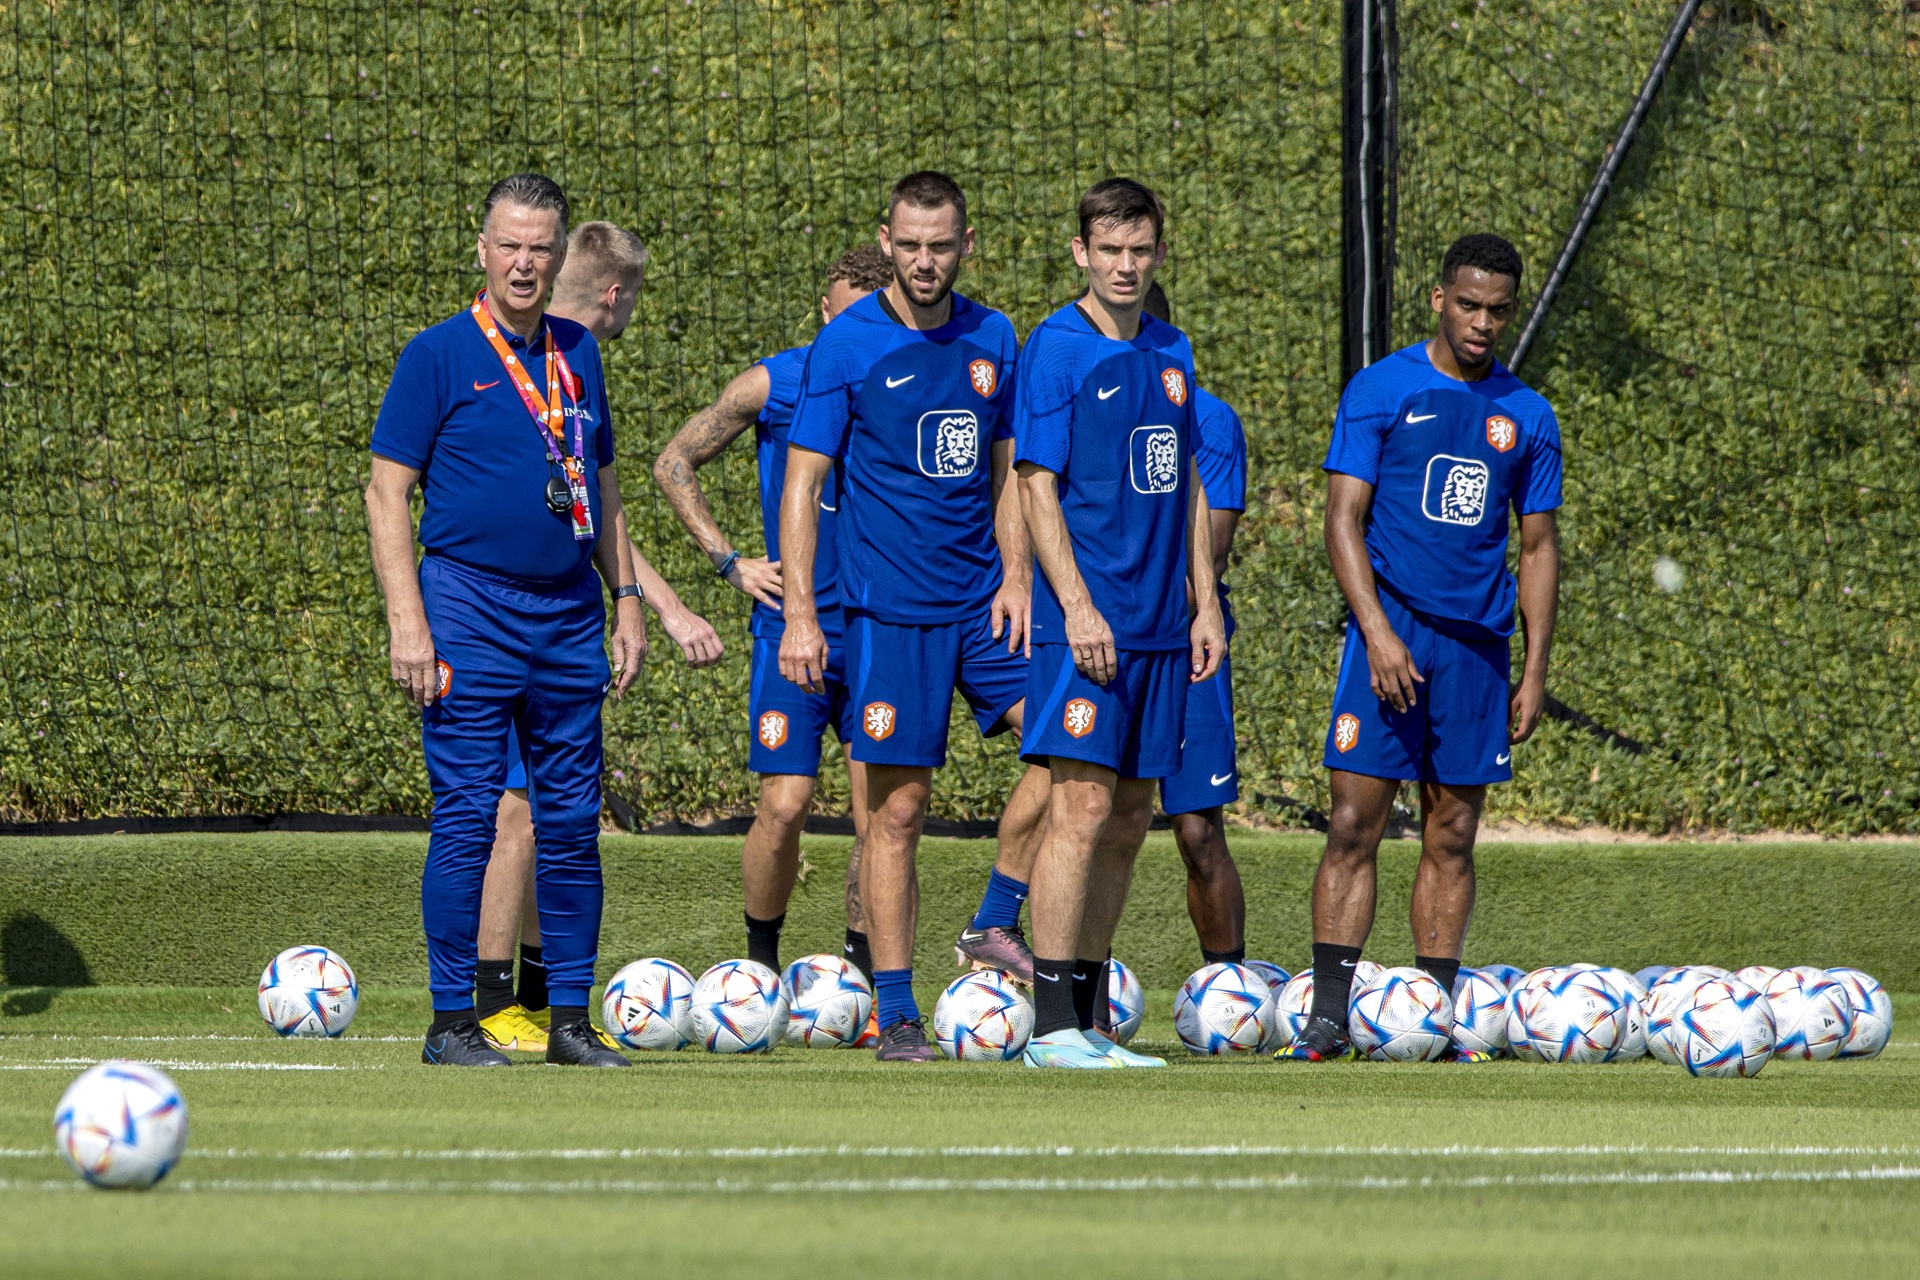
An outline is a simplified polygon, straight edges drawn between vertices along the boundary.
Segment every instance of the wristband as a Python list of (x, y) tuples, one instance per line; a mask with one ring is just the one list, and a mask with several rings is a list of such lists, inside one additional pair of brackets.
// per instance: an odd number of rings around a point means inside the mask
[(644, 594), (640, 584), (632, 583), (617, 588), (612, 592), (613, 598), (616, 603), (621, 599), (631, 597), (638, 599), (644, 604), (645, 600)]
[(737, 549), (730, 552), (716, 567), (717, 576), (724, 580), (733, 569), (741, 556), (741, 552)]

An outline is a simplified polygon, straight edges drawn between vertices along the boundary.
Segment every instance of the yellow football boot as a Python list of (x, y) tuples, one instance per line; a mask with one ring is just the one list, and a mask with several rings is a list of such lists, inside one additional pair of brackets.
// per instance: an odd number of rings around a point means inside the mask
[(487, 1042), (500, 1051), (534, 1052), (545, 1053), (548, 1045), (547, 1012), (541, 1010), (536, 1016), (516, 1003), (478, 1022)]

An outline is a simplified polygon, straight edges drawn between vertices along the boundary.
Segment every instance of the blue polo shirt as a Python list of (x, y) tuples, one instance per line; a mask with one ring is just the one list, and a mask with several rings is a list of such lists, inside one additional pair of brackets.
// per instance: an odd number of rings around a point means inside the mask
[[(771, 355), (758, 362), (766, 371), (770, 382), (767, 399), (757, 419), (755, 432), (764, 540), (768, 558), (781, 560), (778, 533), (787, 466), (788, 437), (801, 387), (810, 346), (800, 346)], [(838, 509), (839, 503), (838, 470), (828, 472), (822, 487), (816, 556), (814, 567), (814, 591), (819, 624), (824, 635), (833, 640), (843, 635), (839, 565)], [(778, 640), (785, 633), (782, 610), (755, 600), (751, 630), (754, 637)]]
[[(1092, 325), (1076, 303), (1067, 305), (1042, 322), (1029, 337), (1022, 355), (1015, 411), (1016, 458), (1056, 474), (1060, 501), (1078, 570), (1120, 649), (1152, 651), (1187, 648), (1191, 621), (1186, 592), (1188, 498), (1196, 440), (1191, 348), (1184, 334), (1165, 322), (1143, 315), (1139, 332), (1131, 342), (1108, 338)], [(1044, 569), (1036, 574), (1031, 627), (1034, 644), (1066, 644), (1063, 609)]]
[[(562, 474), (541, 443), (544, 429), (535, 421), (472, 315), (464, 311), (416, 335), (402, 351), (372, 431), (371, 452), (419, 471), (424, 504), (418, 536), (426, 551), (492, 574), (538, 587), (574, 581), (590, 565), (595, 542), (574, 540), (569, 516), (552, 512), (544, 499), (548, 477)], [(566, 425), (565, 452), (571, 453), (576, 421), (582, 430), (589, 505), (596, 533), (605, 531), (596, 473), (614, 460), (614, 446), (600, 355), (591, 333), (576, 322), (549, 316), (530, 341), (500, 330), (544, 395), (547, 376), (543, 331), (550, 327), (558, 349), (581, 384), (577, 399), (562, 391)]]
[[(1247, 444), (1241, 420), (1232, 406), (1203, 389), (1195, 389), (1196, 446), (1194, 452), (1194, 467), (1211, 509), (1244, 512), (1246, 505)], [(1224, 618), (1230, 639), (1235, 625), (1229, 602), (1229, 589), (1223, 576), (1217, 585)]]
[(977, 618), (986, 611), (1002, 577), (993, 521), (991, 446), (1012, 434), (1008, 416), (1018, 341), (1006, 316), (954, 292), (949, 323), (927, 332), (907, 327), (892, 314), (878, 290), (846, 309), (814, 340), (789, 443), (839, 460), (842, 608), (897, 625), (929, 625)]

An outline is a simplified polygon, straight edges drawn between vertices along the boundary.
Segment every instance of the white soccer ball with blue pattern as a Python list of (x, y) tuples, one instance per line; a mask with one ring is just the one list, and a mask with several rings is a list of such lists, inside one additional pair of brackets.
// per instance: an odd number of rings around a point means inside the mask
[(1474, 966), (1475, 971), (1484, 974), (1500, 984), (1505, 989), (1509, 989), (1518, 981), (1525, 976), (1527, 971), (1510, 964), (1490, 964), (1492, 965)]
[(1774, 1056), (1822, 1062), (1836, 1057), (1852, 1032), (1852, 1006), (1846, 991), (1823, 969), (1804, 966), (1779, 971), (1761, 992), (1769, 1003), (1776, 1032)]
[(1196, 1055), (1221, 1056), (1256, 1052), (1273, 1034), (1275, 1000), (1263, 976), (1241, 965), (1229, 963), (1209, 964), (1189, 977), (1176, 994), (1174, 1013), (1176, 1033), (1189, 1052)]
[(1597, 969), (1563, 967), (1549, 976), (1530, 974), (1510, 995), (1507, 1031), (1510, 1047), (1517, 1057), (1537, 1062), (1586, 1064), (1609, 1061), (1624, 1041), (1628, 1019), (1623, 1001)]
[(693, 1039), (711, 1052), (729, 1054), (769, 1052), (783, 1037), (789, 1020), (779, 976), (766, 966), (747, 959), (726, 960), (706, 971), (695, 984), (692, 1002)]
[(1782, 970), (1774, 967), (1762, 965), (1753, 965), (1744, 967), (1734, 972), (1732, 976), (1756, 990), (1764, 992), (1766, 988)]
[(1308, 966), (1292, 977), (1277, 994), (1275, 1000), (1274, 1033), (1271, 1041), (1274, 1051), (1291, 1044), (1310, 1020), (1313, 1000), (1313, 972)]
[(262, 972), (258, 989), (258, 1010), (268, 1025), (281, 1036), (311, 1038), (339, 1036), (352, 1022), (357, 1010), (358, 993), (355, 975), (342, 957), (322, 946), (296, 946), (280, 952)]
[(1007, 1061), (1019, 1056), (1025, 1048), (1034, 1024), (1034, 1010), (1012, 981), (999, 970), (979, 970), (965, 974), (948, 985), (936, 1003), (933, 1020), (935, 1040), (942, 1054), (950, 1059), (968, 1061)]
[(1692, 989), (1716, 976), (1702, 967), (1683, 966), (1669, 969), (1649, 986), (1647, 998), (1643, 1001), (1643, 1016), (1647, 1034), (1647, 1047), (1650, 1055), (1667, 1065), (1683, 1065), (1680, 1050), (1671, 1039), (1671, 1033)]
[(1847, 994), (1852, 1014), (1851, 1031), (1839, 1054), (1843, 1058), (1870, 1057), (1878, 1055), (1889, 1041), (1893, 1025), (1893, 1009), (1890, 997), (1880, 983), (1869, 974), (1856, 968), (1838, 967), (1827, 971)]
[(837, 1048), (851, 1046), (863, 1033), (873, 1008), (873, 992), (861, 970), (840, 956), (826, 953), (799, 958), (787, 966), (781, 978), (781, 988), (788, 1007), (788, 1021), (785, 1036), (787, 1044), (809, 1048)]
[(92, 1185), (109, 1188), (146, 1188), (163, 1178), (181, 1156), (187, 1139), (187, 1106), (172, 1081), (158, 1069), (138, 1062), (111, 1060), (95, 1064), (75, 1079), (60, 1098), (54, 1118), (55, 1146), (60, 1155), (78, 1175)]
[(692, 1011), (695, 981), (690, 973), (675, 962), (660, 958), (645, 958), (623, 967), (605, 987), (602, 1004), (603, 1023), (609, 1035), (624, 1047), (639, 1050), (674, 1051), (694, 1042)]
[(1509, 991), (1497, 976), (1483, 969), (1463, 968), (1456, 983), (1453, 999), (1453, 1039), (1463, 1050), (1500, 1055), (1508, 1053), (1507, 1022)]
[(1681, 1063), (1692, 1075), (1710, 1077), (1750, 1077), (1758, 1074), (1775, 1053), (1775, 1027), (1768, 998), (1731, 975), (1708, 979), (1685, 990), (1675, 1021), (1666, 1034)]
[(1107, 963), (1107, 1013), (1115, 1041), (1123, 1046), (1129, 1043), (1136, 1035), (1144, 1014), (1144, 993), (1137, 976), (1119, 960), (1110, 958)]
[(1260, 1046), (1259, 1052), (1271, 1054), (1291, 1041), (1279, 1015), (1279, 998), (1292, 977), (1286, 970), (1274, 963), (1262, 960), (1245, 960), (1242, 965), (1263, 977), (1274, 996), (1276, 1004), (1273, 1031), (1266, 1042)]
[(1452, 1042), (1454, 1000), (1431, 975), (1416, 967), (1387, 968), (1360, 988), (1350, 1003), (1349, 1034), (1355, 1049), (1374, 1061), (1410, 1062), (1439, 1060)]
[(1648, 1041), (1644, 1003), (1646, 990), (1634, 975), (1618, 967), (1602, 967), (1595, 970), (1609, 985), (1621, 999), (1626, 1017), (1626, 1027), (1620, 1046), (1612, 1060), (1617, 1061), (1635, 1060), (1648, 1055)]

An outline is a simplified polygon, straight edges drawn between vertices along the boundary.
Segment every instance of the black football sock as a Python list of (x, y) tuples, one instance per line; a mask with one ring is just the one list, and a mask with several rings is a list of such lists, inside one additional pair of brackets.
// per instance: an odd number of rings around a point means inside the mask
[(1039, 1036), (1070, 1029), (1077, 1029), (1079, 1025), (1073, 997), (1073, 977), (1076, 961), (1070, 959), (1053, 960), (1036, 957), (1034, 961), (1035, 1022), (1032, 1035)]
[(1433, 977), (1447, 993), (1451, 996), (1462, 962), (1455, 958), (1415, 956), (1415, 965)]
[(551, 1026), (556, 1029), (575, 1023), (587, 1023), (589, 1018), (586, 1006), (565, 1006), (553, 1005), (551, 1009)]
[(1092, 1029), (1096, 995), (1099, 989), (1098, 984), (1105, 975), (1105, 961), (1077, 959), (1072, 966), (1071, 981), (1072, 1000), (1077, 1026), (1083, 1031)]
[(542, 947), (522, 944), (520, 948), (520, 962), (517, 1002), (525, 1009), (535, 1012), (546, 1009), (549, 1003), (545, 966)]
[(450, 1010), (436, 1010), (428, 1032), (429, 1038), (465, 1024), (477, 1022), (473, 1006)]
[(1355, 967), (1361, 956), (1361, 948), (1314, 942), (1313, 947), (1313, 1001), (1311, 1015), (1316, 1018), (1325, 1018), (1344, 1029), (1348, 1022), (1348, 1010)]
[(748, 958), (773, 970), (777, 975), (780, 971), (779, 954), (779, 943), (785, 917), (784, 911), (779, 916), (769, 919), (759, 919), (744, 913), (748, 946)]
[(1229, 951), (1215, 952), (1202, 948), (1203, 960), (1205, 964), (1229, 963), (1238, 964), (1244, 961), (1246, 957), (1246, 949), (1244, 945)]
[(868, 935), (850, 928), (846, 930), (843, 952), (844, 958), (858, 969), (871, 984), (873, 976), (873, 965)]
[(483, 959), (478, 962), (476, 973), (476, 1018), (483, 1019), (493, 1016), (514, 1003), (513, 976), (513, 963), (511, 959), (493, 960)]

